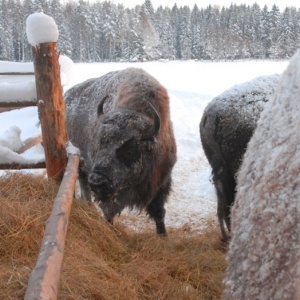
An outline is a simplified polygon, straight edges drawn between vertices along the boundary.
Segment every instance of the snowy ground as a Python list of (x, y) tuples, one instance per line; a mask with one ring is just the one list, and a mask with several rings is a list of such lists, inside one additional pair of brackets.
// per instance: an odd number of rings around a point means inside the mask
[[(258, 76), (282, 72), (288, 66), (288, 61), (271, 62), (267, 61), (223, 62), (215, 62), (175, 61), (170, 62), (122, 63), (79, 63), (74, 65), (72, 76), (68, 79), (69, 84), (63, 88), (66, 90), (88, 78), (100, 76), (110, 71), (122, 69), (130, 66), (143, 68), (155, 77), (168, 89), (171, 106), (171, 116), (173, 121), (178, 151), (178, 159), (173, 172), (173, 189), (167, 205), (166, 227), (185, 227), (191, 230), (200, 229), (203, 223), (201, 220), (216, 213), (216, 198), (213, 186), (210, 181), (210, 175), (211, 171), (201, 146), (199, 134), (199, 124), (203, 110), (210, 100), (232, 86), (252, 79)], [(1, 137), (11, 126), (16, 125), (22, 129), (21, 137), (22, 141), (39, 133), (37, 112), (37, 108), (25, 108), (25, 109), (3, 113), (0, 113), (0, 147), (1, 145)], [(119, 220), (136, 229), (143, 229), (146, 224), (155, 227), (143, 214), (125, 212)], [(37, 147), (24, 154), (29, 158), (41, 153), (41, 148)], [(8, 83), (13, 80), (6, 76), (0, 76), (0, 83)]]

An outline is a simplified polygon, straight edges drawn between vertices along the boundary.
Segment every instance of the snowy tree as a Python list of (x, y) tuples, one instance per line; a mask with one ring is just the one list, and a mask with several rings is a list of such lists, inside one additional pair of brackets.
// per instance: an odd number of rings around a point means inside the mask
[(1, 0), (0, 7), (0, 59), (5, 60), (12, 60), (14, 56), (13, 53), (13, 26), (11, 16), (12, 18), (12, 12), (10, 8), (9, 2), (6, 0)]
[(79, 0), (78, 4), (75, 10), (75, 14), (74, 19), (72, 23), (76, 30), (72, 29), (73, 35), (72, 39), (73, 41), (73, 47), (72, 51), (73, 55), (75, 61), (89, 61), (89, 51), (88, 47), (89, 37), (88, 17), (89, 19), (88, 6), (88, 2), (83, 0)]
[(116, 32), (116, 27), (117, 11), (116, 6), (112, 5), (112, 3), (108, 2), (104, 2), (102, 8), (102, 34), (103, 40), (102, 38), (103, 49), (102, 47), (103, 53), (103, 59), (108, 61), (112, 61), (114, 58), (115, 52)]
[[(24, 44), (23, 34), (25, 30), (25, 24), (23, 21), (23, 8), (21, 3), (20, 0), (14, 0), (16, 1), (11, 1), (12, 15), (12, 27), (13, 33), (12, 31), (13, 37), (13, 47), (14, 55), (13, 60), (20, 61), (23, 59), (22, 52), (23, 54), (22, 48), (23, 50), (23, 42)], [(26, 40), (26, 44), (28, 44), (27, 42)]]
[[(23, 47), (22, 52), (22, 61), (32, 61), (32, 48), (30, 44), (28, 42), (26, 34), (26, 29), (24, 25), (22, 35), (22, 43)], [(23, 3), (23, 23), (26, 24), (26, 20), (27, 18), (30, 14), (34, 13), (34, 4), (32, 0), (24, 0)]]
[(191, 15), (190, 8), (187, 6), (182, 7), (184, 8), (180, 8), (179, 28), (179, 32), (178, 32), (181, 51), (181, 58), (184, 59), (191, 59), (192, 57), (192, 41), (191, 20)]
[(252, 31), (251, 43), (250, 48), (250, 52), (253, 58), (264, 58), (264, 56), (261, 39), (261, 27), (262, 29), (261, 20), (261, 10), (258, 4), (256, 3), (255, 2), (251, 8), (251, 19), (250, 19)]
[(280, 29), (280, 11), (278, 6), (274, 4), (270, 13), (270, 23), (269, 21), (270, 27), (270, 38), (271, 42), (270, 53), (270, 58), (275, 58), (279, 56), (278, 42), (280, 34), (279, 27)]
[(128, 24), (128, 20), (126, 12), (124, 6), (120, 3), (117, 7), (116, 16), (116, 20), (115, 24), (116, 28), (115, 45), (115, 52), (114, 56), (115, 60), (123, 60), (124, 58), (124, 51), (126, 43), (126, 35), (129, 30)]
[(44, 0), (33, 0), (33, 5), (34, 3), (33, 9), (34, 7), (34, 12), (42, 12), (46, 14), (49, 14), (50, 12), (48, 2), (50, 1)]
[[(213, 60), (218, 59), (219, 55), (218, 52), (220, 47), (219, 46), (219, 42), (220, 40), (218, 39), (219, 27), (220, 20), (219, 17), (219, 11), (218, 7), (213, 7), (210, 5), (204, 10), (205, 30), (205, 41), (203, 54), (203, 58), (206, 59), (211, 59)], [(229, 36), (225, 37), (229, 39)]]
[[(146, 0), (144, 5), (142, 5), (142, 6), (139, 13), (139, 18), (140, 22), (139, 33), (142, 38), (143, 42), (143, 52), (144, 52), (141, 58), (143, 60), (153, 60), (157, 59), (161, 57), (161, 53), (159, 47), (160, 47), (160, 43), (159, 36), (157, 33), (153, 23), (154, 14), (151, 18), (152, 12), (151, 14), (151, 10), (152, 6), (150, 0)], [(150, 7), (150, 11), (148, 11), (149, 5)]]
[(300, 11), (293, 8), (287, 8), (281, 13), (277, 5), (273, 5), (271, 11), (265, 5), (262, 10), (256, 2), (251, 6), (231, 4), (228, 8), (209, 5), (209, 7), (199, 9), (196, 4), (192, 10), (187, 6), (179, 7), (175, 4), (172, 8), (160, 6), (155, 10), (150, 0), (144, 0), (143, 4), (132, 9), (126, 8), (121, 4), (116, 5), (109, 1), (90, 1), (86, 0), (72, 1), (64, 1), (62, 5), (60, 0), (0, 0), (0, 59), (27, 61), (32, 61), (32, 49), (27, 40), (25, 29), (25, 22), (28, 16), (36, 11), (41, 11), (53, 17), (58, 25), (60, 35), (58, 45), (61, 52), (69, 56), (75, 61), (109, 61), (132, 60), (151, 60), (160, 58), (171, 59), (223, 59), (268, 58), (290, 58), (300, 45)]
[(145, 0), (142, 6), (142, 10), (143, 9), (148, 12), (147, 13), (150, 19), (151, 19), (151, 22), (154, 26), (155, 20), (155, 12), (151, 1), (149, 0)]
[(281, 30), (279, 38), (279, 56), (282, 58), (289, 58), (294, 54), (295, 50), (294, 38), (292, 30), (292, 22), (289, 8), (286, 8), (283, 13), (282, 19)]
[(157, 10), (155, 16), (156, 24), (155, 28), (156, 27), (158, 32), (161, 45), (160, 44), (161, 57), (165, 59), (175, 59), (175, 50), (173, 42), (174, 38), (173, 37), (173, 32), (171, 22), (171, 10), (168, 8), (163, 9), (161, 5)]
[(144, 54), (144, 47), (143, 40), (139, 33), (140, 29), (140, 21), (139, 16), (135, 10), (127, 10), (128, 26), (128, 30), (127, 30), (125, 47), (124, 52), (124, 56), (125, 60), (132, 61), (136, 61), (141, 60)]
[(196, 59), (200, 59), (203, 58), (203, 50), (204, 44), (203, 46), (204, 38), (204, 32), (203, 15), (203, 11), (201, 12), (196, 4), (195, 4), (193, 9), (191, 13), (191, 40), (192, 44), (191, 45), (191, 49), (192, 57)]
[(57, 25), (59, 30), (59, 34), (58, 47), (61, 53), (68, 56), (72, 56), (72, 46), (70, 32), (65, 21), (65, 17), (63, 11), (60, 1), (61, 0), (51, 0), (49, 6), (49, 12), (50, 14), (54, 19)]
[(264, 55), (265, 58), (269, 58), (270, 57), (271, 39), (271, 21), (269, 12), (267, 6), (265, 5), (262, 12), (261, 23), (261, 39)]

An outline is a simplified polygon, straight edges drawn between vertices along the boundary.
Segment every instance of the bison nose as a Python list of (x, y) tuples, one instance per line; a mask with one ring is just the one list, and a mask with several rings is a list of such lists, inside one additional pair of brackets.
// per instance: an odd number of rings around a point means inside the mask
[(94, 171), (89, 175), (88, 180), (89, 184), (92, 185), (97, 185), (97, 186), (106, 184), (108, 182), (107, 178), (100, 173), (95, 171)]

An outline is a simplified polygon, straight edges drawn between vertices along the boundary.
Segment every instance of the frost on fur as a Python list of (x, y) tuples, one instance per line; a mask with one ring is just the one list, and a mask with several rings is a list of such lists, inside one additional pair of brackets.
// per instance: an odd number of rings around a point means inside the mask
[(300, 208), (299, 204), (300, 194), (299, 176), (300, 172), (300, 117), (300, 52), (297, 52), (291, 60), (288, 67), (281, 77), (274, 96), (262, 113), (253, 136), (248, 145), (240, 171), (238, 172), (236, 200), (232, 210), (232, 239), (230, 243), (228, 257), (228, 266), (225, 283), (224, 299), (294, 299), (295, 293), (297, 272), (299, 272), (300, 251), (299, 240)]
[(265, 105), (273, 94), (280, 75), (274, 75), (259, 77), (245, 83), (234, 86), (212, 100), (205, 109), (200, 124), (200, 135), (203, 148), (206, 156), (212, 168), (213, 180), (217, 194), (218, 202), (217, 213), (223, 240), (227, 240), (227, 235), (224, 224), (230, 232), (230, 209), (234, 201), (236, 185), (236, 174), (239, 168), (248, 143), (256, 126), (259, 116)]

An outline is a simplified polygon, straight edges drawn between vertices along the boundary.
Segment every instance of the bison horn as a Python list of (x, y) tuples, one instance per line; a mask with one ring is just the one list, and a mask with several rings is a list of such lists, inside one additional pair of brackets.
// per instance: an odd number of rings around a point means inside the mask
[(157, 111), (154, 107), (151, 102), (148, 101), (148, 103), (151, 109), (151, 117), (153, 118), (154, 122), (153, 126), (150, 128), (148, 132), (147, 131), (143, 137), (145, 139), (147, 139), (153, 137), (157, 135), (160, 129), (160, 124), (161, 124), (159, 115)]
[(106, 99), (109, 98), (109, 95), (107, 95), (103, 97), (100, 101), (97, 108), (97, 115), (99, 116), (103, 114), (103, 107)]

